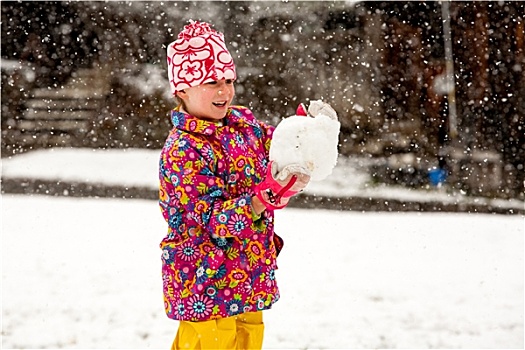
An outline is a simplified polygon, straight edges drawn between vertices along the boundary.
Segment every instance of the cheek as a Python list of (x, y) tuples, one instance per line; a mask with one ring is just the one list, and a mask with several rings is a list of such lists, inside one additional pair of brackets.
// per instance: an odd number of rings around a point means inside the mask
[(205, 102), (210, 102), (210, 104), (213, 100), (214, 92), (209, 89), (205, 90), (207, 91), (202, 91), (204, 92), (200, 95), (199, 104), (201, 105)]

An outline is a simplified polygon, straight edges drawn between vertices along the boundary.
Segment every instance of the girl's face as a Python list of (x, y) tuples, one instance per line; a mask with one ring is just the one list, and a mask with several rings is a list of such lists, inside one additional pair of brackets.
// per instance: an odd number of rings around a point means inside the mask
[(234, 84), (233, 80), (227, 79), (229, 80), (220, 80), (185, 89), (182, 91), (177, 92), (177, 96), (182, 99), (185, 111), (191, 115), (201, 119), (216, 121), (223, 119), (225, 117), (227, 110), (231, 103), (235, 94)]

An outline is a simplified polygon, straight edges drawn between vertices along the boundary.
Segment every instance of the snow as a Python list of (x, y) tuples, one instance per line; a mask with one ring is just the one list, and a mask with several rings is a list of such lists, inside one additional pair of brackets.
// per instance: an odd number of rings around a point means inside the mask
[(40, 150), (22, 154), (8, 159), (2, 159), (2, 176), (6, 178), (14, 178), (52, 180), (60, 180), (70, 182), (81, 182), (93, 184), (100, 184), (128, 186), (140, 186), (150, 188), (158, 188), (158, 180), (157, 171), (159, 162), (160, 150), (132, 149), (89, 149), (53, 148), (52, 149)]
[[(113, 149), (51, 148), (53, 149), (38, 150), (8, 158), (2, 158), (2, 178), (34, 179), (69, 182), (81, 182), (96, 184), (118, 185), (132, 187), (142, 187), (154, 190), (158, 190), (158, 177), (157, 172), (160, 150), (134, 149)], [(450, 193), (438, 188), (430, 188), (426, 190), (413, 190), (406, 188), (373, 184), (367, 169), (371, 161), (364, 158), (348, 158), (340, 156), (331, 175), (324, 180), (316, 182), (312, 181), (305, 190), (306, 194), (337, 197), (357, 197), (395, 199), (411, 201), (440, 201), (446, 203), (489, 203), (494, 206), (505, 208), (516, 208), (523, 209), (525, 205), (523, 201), (464, 196), (459, 193)]]
[[(337, 120), (337, 116), (334, 110), (328, 105), (320, 100), (311, 101), (308, 111), (309, 116), (301, 115), (293, 115), (282, 120), (275, 128), (269, 153), (269, 158), (277, 164), (279, 172), (290, 166), (303, 168), (304, 172), (311, 176), (312, 181), (322, 181), (331, 174), (337, 162), (340, 124)], [(331, 113), (322, 113), (326, 110)]]
[(136, 67), (131, 66), (135, 69), (130, 69), (132, 73), (121, 78), (123, 82), (140, 90), (140, 93), (146, 96), (154, 95), (156, 92), (160, 92), (166, 100), (171, 100), (173, 96), (170, 91), (169, 82), (165, 79), (166, 73), (164, 68), (153, 64), (142, 64), (137, 72)]
[[(516, 215), (451, 214), (435, 213), (365, 213), (287, 208), (276, 213), (276, 230), (285, 240), (285, 247), (279, 259), (278, 278), (283, 298), (266, 314), (265, 349), (377, 348), (523, 348), (524, 272), (524, 217)], [(168, 348), (171, 344), (178, 324), (165, 316), (163, 309), (159, 243), (167, 229), (155, 201), (137, 200), (53, 197), (3, 194), (2, 199), (2, 348)], [(32, 152), (3, 160), (2, 178), (26, 178), (140, 186), (156, 188), (159, 150), (131, 150), (50, 149)], [(350, 160), (342, 158), (331, 176), (311, 190), (318, 193), (361, 194), (375, 189), (366, 187), (368, 176)], [(397, 190), (397, 196), (436, 197), (434, 193)], [(396, 196), (396, 192), (378, 189), (385, 194)]]
[(274, 133), (270, 150), (270, 159), (274, 161), (278, 164), (280, 170), (289, 165), (298, 165), (308, 170), (313, 181), (319, 181), (324, 179), (331, 174), (337, 162), (338, 155), (337, 150), (339, 132), (340, 124), (326, 116), (320, 115), (315, 118), (295, 115), (283, 119), (277, 126)]
[[(285, 238), (285, 247), (279, 259), (278, 278), (283, 296), (273, 309), (265, 312), (266, 335), (264, 347), (269, 349), (374, 348), (523, 348), (523, 274), (524, 217), (474, 214), (360, 213), (285, 208), (276, 214), (276, 230)], [(155, 201), (112, 199), (96, 199), (14, 195), (4, 195), (2, 199), (2, 348), (149, 348), (166, 349), (171, 345), (178, 323), (168, 319), (163, 312), (160, 250), (158, 246), (166, 228)]]
[[(22, 64), (20, 60), (11, 60), (2, 58), (0, 61), (0, 66), (1, 70), (11, 75), (12, 75), (17, 71), (21, 73), (28, 82), (33, 82), (37, 76), (31, 66), (26, 63)], [(10, 81), (9, 84), (13, 84)]]

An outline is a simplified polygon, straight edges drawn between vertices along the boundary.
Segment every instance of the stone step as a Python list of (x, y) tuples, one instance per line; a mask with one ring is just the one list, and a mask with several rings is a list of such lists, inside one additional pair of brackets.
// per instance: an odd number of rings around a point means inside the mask
[(28, 108), (24, 114), (25, 119), (35, 120), (39, 119), (46, 120), (54, 120), (63, 119), (68, 120), (72, 119), (85, 120), (92, 119), (95, 115), (96, 111), (92, 110), (47, 110)]
[(107, 95), (107, 91), (103, 89), (97, 88), (93, 88), (86, 87), (82, 88), (72, 88), (52, 89), (42, 88), (33, 90), (33, 99), (102, 99)]
[(99, 89), (105, 91), (109, 91), (110, 87), (109, 79), (106, 73), (100, 69), (80, 69), (74, 72), (64, 88), (75, 88), (82, 89), (86, 88), (95, 89)]
[(101, 107), (101, 100), (88, 98), (89, 99), (64, 99), (50, 98), (48, 99), (33, 99), (27, 100), (25, 104), (28, 109), (43, 110), (61, 110), (65, 111), (78, 110), (95, 110)]
[(104, 73), (101, 69), (80, 69), (74, 72), (66, 84), (58, 88), (53, 89), (49, 87), (45, 88), (35, 89), (33, 92), (33, 97), (37, 99), (39, 98), (50, 99), (59, 98), (57, 99), (97, 98), (103, 98), (109, 94), (110, 90), (110, 81), (108, 75)]
[(22, 119), (17, 121), (16, 127), (21, 131), (49, 141), (49, 137), (64, 135), (74, 135), (78, 138), (90, 130), (92, 123), (109, 93), (109, 81), (101, 69), (80, 69), (73, 73), (67, 84), (58, 89), (42, 88), (33, 90), (32, 98), (25, 101), (25, 110)]
[(20, 120), (18, 123), (18, 128), (22, 131), (29, 131), (33, 132), (38, 131), (46, 131), (69, 132), (87, 132), (90, 125), (90, 122), (86, 120), (43, 120)]

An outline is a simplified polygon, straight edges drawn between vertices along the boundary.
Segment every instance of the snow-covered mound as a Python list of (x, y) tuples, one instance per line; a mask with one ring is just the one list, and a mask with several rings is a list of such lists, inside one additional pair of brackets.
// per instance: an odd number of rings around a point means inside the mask
[(308, 110), (308, 116), (294, 115), (286, 118), (279, 123), (274, 132), (269, 154), (270, 159), (278, 164), (278, 173), (286, 166), (303, 167), (309, 174), (312, 181), (320, 181), (330, 175), (337, 162), (338, 152), (337, 148), (339, 137), (340, 125), (335, 112), (329, 105), (320, 101), (312, 101)]

